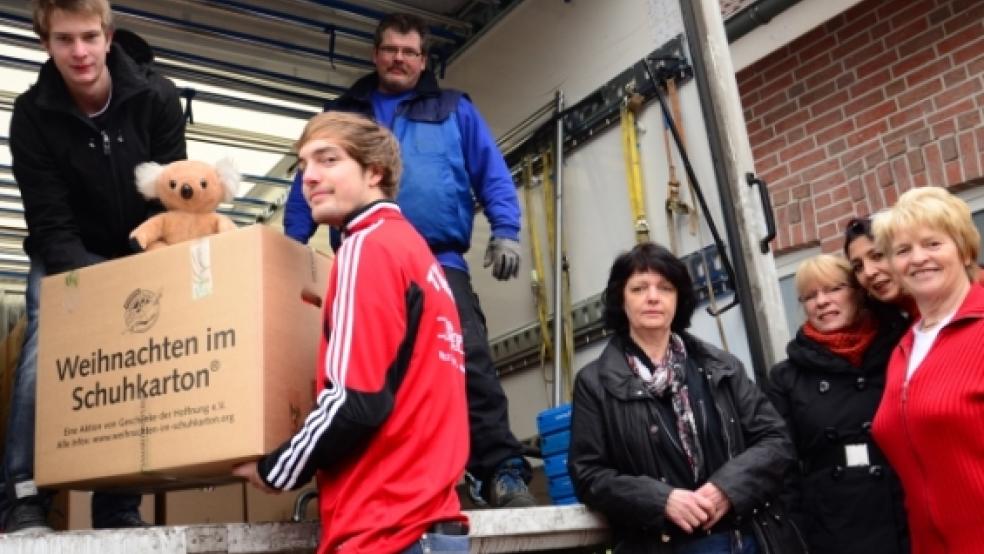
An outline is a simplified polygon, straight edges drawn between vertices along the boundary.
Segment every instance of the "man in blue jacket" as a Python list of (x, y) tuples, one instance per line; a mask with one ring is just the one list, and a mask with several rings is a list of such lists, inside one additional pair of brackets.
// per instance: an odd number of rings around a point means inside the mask
[[(426, 70), (427, 24), (413, 15), (395, 14), (384, 18), (376, 29), (373, 59), (377, 71), (361, 79), (326, 109), (363, 113), (392, 130), (399, 141), (404, 170), (396, 200), (404, 215), (423, 236), (443, 268), (454, 295), (464, 335), (471, 449), (467, 470), (483, 483), (481, 494), (494, 507), (523, 507), (535, 504), (526, 484), (531, 476), (529, 466), (522, 456), (522, 447), (509, 429), (506, 398), (491, 360), (484, 315), (472, 287), (464, 254), (470, 247), (476, 198), (491, 224), (492, 237), (485, 254), (485, 264), (500, 281), (517, 275), (520, 259), (520, 211), (515, 184), (489, 130), (470, 100), (460, 91), (440, 88), (432, 72)], [(284, 221), (286, 234), (301, 242), (307, 242), (317, 229), (296, 178), (287, 203)]]

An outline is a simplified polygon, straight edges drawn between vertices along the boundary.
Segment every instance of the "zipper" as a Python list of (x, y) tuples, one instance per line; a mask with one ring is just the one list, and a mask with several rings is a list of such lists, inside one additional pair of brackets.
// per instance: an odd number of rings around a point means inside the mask
[[(917, 376), (915, 375), (904, 377), (901, 395), (901, 411), (902, 425), (907, 444), (917, 464), (923, 483), (926, 479), (926, 474), (924, 465), (912, 440), (910, 431), (908, 409), (908, 400), (910, 381)], [(940, 532), (930, 516), (930, 526), (934, 532), (941, 544), (946, 544), (945, 538)]]
[[(733, 459), (735, 454), (733, 450), (728, 420), (718, 402), (714, 401), (713, 404), (721, 422), (723, 435), (725, 439), (727, 455), (729, 460)], [(699, 367), (698, 372), (704, 375), (713, 401), (715, 397), (715, 386), (712, 380), (712, 376), (711, 371)], [(706, 413), (703, 399), (700, 403), (702, 413), (705, 417), (704, 427), (705, 429), (705, 437), (707, 434), (707, 426)]]
[[(108, 131), (102, 128), (100, 132), (102, 140), (103, 153), (108, 159), (109, 170), (112, 177), (112, 181), (111, 185), (117, 202), (118, 228), (126, 234), (130, 233), (126, 228), (125, 219), (126, 217), (122, 187), (127, 185), (125, 181), (122, 183), (118, 182), (118, 173), (112, 149), (112, 140)], [(122, 130), (118, 130), (118, 138), (120, 143), (122, 143)]]
[(698, 402), (702, 419), (702, 428), (704, 437), (709, 437), (709, 432), (707, 416), (706, 404), (704, 399), (700, 399)]
[(665, 432), (665, 435), (673, 446), (682, 454), (685, 454), (682, 445), (674, 440), (674, 434), (671, 430), (671, 428), (667, 426), (658, 407), (653, 406), (652, 410), (659, 422)]
[(730, 434), (728, 430), (729, 424), (725, 415), (719, 406), (717, 410), (721, 418), (724, 436), (725, 438), (729, 461), (734, 457), (733, 447)]

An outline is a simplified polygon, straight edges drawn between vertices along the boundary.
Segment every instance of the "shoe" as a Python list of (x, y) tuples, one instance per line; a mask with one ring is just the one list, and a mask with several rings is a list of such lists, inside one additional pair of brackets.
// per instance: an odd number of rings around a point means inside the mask
[(46, 515), (39, 498), (31, 496), (17, 500), (8, 512), (4, 528), (7, 534), (28, 535), (38, 535), (53, 532), (52, 528), (48, 526)]
[(493, 475), (489, 488), (489, 505), (494, 508), (520, 508), (536, 506), (536, 502), (528, 488), (524, 476), (526, 465), (522, 459), (517, 457), (508, 459), (500, 465)]
[(137, 510), (127, 510), (111, 517), (97, 521), (93, 520), (93, 529), (111, 529), (134, 528), (146, 528), (152, 525), (142, 520)]
[(482, 481), (477, 478), (471, 473), (466, 471), (464, 475), (465, 481), (465, 487), (467, 491), (468, 498), (475, 507), (480, 508), (488, 508), (489, 506), (482, 494)]

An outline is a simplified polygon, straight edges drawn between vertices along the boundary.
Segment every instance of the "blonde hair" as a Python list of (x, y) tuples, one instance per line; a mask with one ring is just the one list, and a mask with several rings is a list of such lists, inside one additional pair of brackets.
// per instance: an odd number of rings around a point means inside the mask
[(944, 233), (953, 240), (961, 257), (971, 260), (966, 268), (969, 279), (976, 280), (978, 269), (976, 261), (980, 250), (980, 235), (975, 225), (968, 205), (962, 200), (941, 187), (928, 186), (909, 190), (900, 196), (896, 204), (891, 209), (874, 215), (872, 226), (877, 247), (890, 258), (894, 255), (892, 244), (899, 234), (923, 227)]
[(363, 116), (345, 112), (329, 111), (315, 116), (307, 123), (300, 138), (295, 143), (295, 150), (300, 151), (303, 146), (312, 140), (330, 138), (337, 141), (342, 148), (363, 168), (371, 167), (380, 171), (383, 176), (378, 187), (387, 198), (395, 198), (402, 171), (402, 167), (398, 142), (390, 131)]
[(797, 268), (794, 279), (797, 295), (801, 297), (811, 291), (806, 290), (816, 285), (833, 285), (844, 283), (853, 288), (857, 287), (850, 264), (844, 257), (831, 254), (820, 254), (802, 261)]
[(44, 41), (48, 40), (50, 32), (50, 18), (54, 10), (61, 10), (68, 13), (92, 16), (98, 16), (101, 20), (102, 28), (105, 33), (109, 33), (113, 27), (113, 18), (109, 0), (31, 0), (33, 31)]

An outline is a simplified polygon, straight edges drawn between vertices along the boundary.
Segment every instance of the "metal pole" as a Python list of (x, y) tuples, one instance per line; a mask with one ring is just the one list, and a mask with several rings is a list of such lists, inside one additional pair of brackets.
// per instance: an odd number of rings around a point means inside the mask
[(785, 357), (784, 347), (789, 340), (775, 266), (771, 256), (758, 253), (757, 244), (761, 234), (758, 228), (762, 216), (752, 208), (760, 202), (748, 200), (745, 173), (751, 171), (754, 164), (740, 104), (740, 100), (717, 2), (681, 0), (680, 4), (712, 157), (717, 162), (713, 165), (722, 204), (722, 212), (736, 276), (735, 288), (748, 341), (749, 351), (756, 378), (764, 382), (770, 367)]
[(563, 119), (560, 115), (564, 107), (563, 91), (558, 90), (556, 94), (556, 108), (557, 120), (556, 124), (555, 165), (554, 171), (555, 191), (555, 209), (554, 250), (555, 254), (554, 283), (554, 337), (553, 398), (552, 407), (558, 407), (562, 402), (562, 374), (561, 365), (563, 357), (563, 291), (564, 253), (562, 249), (563, 215), (563, 207), (562, 203), (563, 193), (563, 160), (564, 124)]

